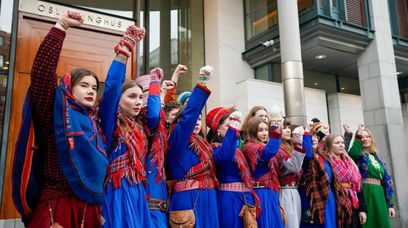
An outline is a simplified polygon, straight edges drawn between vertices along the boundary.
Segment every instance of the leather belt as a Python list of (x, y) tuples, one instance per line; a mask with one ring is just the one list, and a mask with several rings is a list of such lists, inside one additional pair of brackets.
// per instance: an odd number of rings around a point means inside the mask
[(152, 210), (159, 210), (165, 212), (167, 212), (168, 208), (167, 201), (157, 200), (159, 199), (152, 199), (148, 200), (148, 205), (151, 211)]
[(267, 187), (260, 182), (254, 182), (254, 184), (253, 188), (256, 189), (262, 188), (266, 188)]

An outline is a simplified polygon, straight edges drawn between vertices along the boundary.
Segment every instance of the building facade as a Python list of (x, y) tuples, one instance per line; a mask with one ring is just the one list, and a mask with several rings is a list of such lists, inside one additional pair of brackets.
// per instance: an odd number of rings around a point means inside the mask
[(290, 118), (298, 122), (304, 122), (316, 117), (323, 121), (329, 122), (334, 133), (342, 133), (342, 123), (349, 123), (355, 131), (358, 123), (364, 122), (374, 133), (378, 141), (381, 157), (388, 163), (395, 182), (396, 191), (397, 219), (392, 220), (395, 227), (408, 227), (408, 184), (403, 180), (408, 170), (408, 107), (408, 0), (205, 0), (131, 0), (103, 1), (55, 0), (51, 1), (31, 0), (1, 0), (0, 15), (0, 133), (2, 143), (0, 154), (0, 193), (1, 198), (0, 227), (21, 227), (11, 199), (11, 164), (20, 121), (21, 107), (28, 84), (30, 68), (37, 48), (46, 32), (67, 8), (74, 8), (85, 14), (85, 24), (79, 29), (69, 29), (58, 71), (59, 75), (74, 67), (81, 66), (95, 70), (102, 83), (114, 54), (112, 48), (128, 24), (134, 23), (146, 28), (147, 35), (139, 47), (128, 68), (127, 77), (132, 78), (145, 74), (158, 65), (164, 69), (165, 77), (169, 78), (178, 63), (186, 64), (190, 71), (179, 80), (179, 91), (191, 90), (199, 69), (204, 63), (215, 67), (215, 75), (209, 86), (213, 92), (207, 104), (207, 109), (222, 105), (235, 104), (237, 108), (245, 112), (255, 105), (280, 106)]

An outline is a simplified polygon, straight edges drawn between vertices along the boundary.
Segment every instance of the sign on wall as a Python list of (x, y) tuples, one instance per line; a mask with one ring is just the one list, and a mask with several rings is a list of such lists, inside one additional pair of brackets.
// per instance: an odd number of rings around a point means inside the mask
[[(134, 21), (124, 19), (105, 15), (87, 11), (75, 9), (84, 15), (84, 24), (98, 27), (120, 31), (125, 31), (128, 26), (134, 24)], [(28, 0), (24, 0), (20, 2), (19, 10), (25, 12), (32, 13), (38, 15), (59, 19), (66, 10), (70, 9), (69, 7), (47, 2), (42, 1)]]

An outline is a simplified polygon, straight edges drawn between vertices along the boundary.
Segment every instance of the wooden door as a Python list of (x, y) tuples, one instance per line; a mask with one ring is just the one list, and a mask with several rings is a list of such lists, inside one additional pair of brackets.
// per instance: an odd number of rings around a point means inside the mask
[[(16, 65), (13, 83), (13, 87), (11, 111), (11, 116), (9, 128), (9, 137), (8, 141), (4, 183), (3, 194), (0, 213), (0, 219), (8, 219), (20, 217), (14, 206), (12, 201), (11, 172), (15, 146), (21, 120), (21, 116), (22, 106), (26, 91), (29, 85), (30, 77), (30, 70), (33, 63), (36, 52), (41, 42), (56, 21), (45, 21), (29, 14), (20, 13), (19, 18), (17, 47), (16, 54)], [(61, 76), (72, 69), (77, 67), (81, 67), (89, 69), (95, 72), (101, 82), (105, 81), (106, 74), (115, 55), (113, 48), (116, 43), (120, 40), (121, 35), (102, 31), (97, 31), (87, 28), (70, 28), (67, 32), (60, 58), (57, 70), (57, 75)], [(132, 75), (136, 75), (135, 58), (132, 58), (128, 63), (126, 75), (128, 79)]]

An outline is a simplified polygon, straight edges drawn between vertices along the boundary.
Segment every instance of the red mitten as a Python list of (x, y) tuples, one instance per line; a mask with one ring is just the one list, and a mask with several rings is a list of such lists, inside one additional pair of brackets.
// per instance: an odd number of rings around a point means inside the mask
[[(145, 34), (145, 30), (144, 28), (140, 28), (134, 25), (130, 25), (126, 30), (125, 33), (122, 38), (116, 46), (115, 46), (114, 50), (116, 53), (120, 53), (128, 57), (130, 56), (129, 52), (131, 52), (133, 52), (134, 49), (137, 43), (138, 43), (144, 38)], [(120, 48), (124, 46), (128, 47), (129, 53)]]
[(282, 129), (280, 125), (271, 125), (269, 129), (269, 136), (272, 138), (276, 139), (280, 139), (282, 134)]

